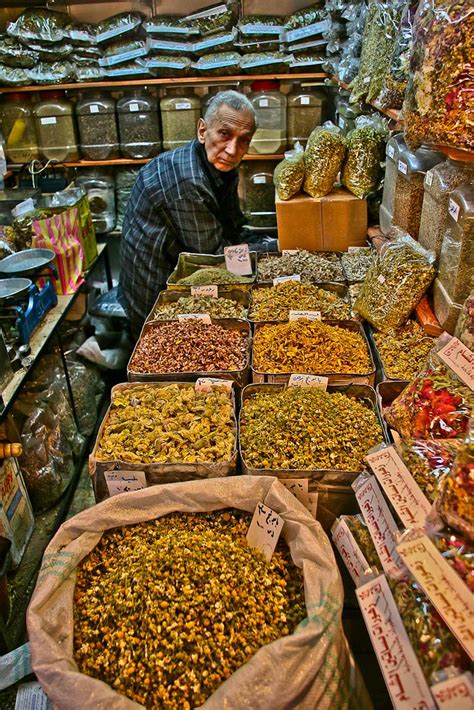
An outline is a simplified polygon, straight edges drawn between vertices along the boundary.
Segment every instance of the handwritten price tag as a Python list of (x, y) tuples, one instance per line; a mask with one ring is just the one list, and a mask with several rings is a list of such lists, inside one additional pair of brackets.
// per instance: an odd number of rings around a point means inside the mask
[(296, 281), (300, 282), (302, 277), (298, 274), (293, 274), (293, 275), (277, 277), (273, 279), (273, 285), (276, 285), (280, 283), (284, 283), (288, 281)]
[(308, 507), (309, 501), (309, 483), (308, 479), (280, 479), (280, 482), (306, 507)]
[(366, 460), (382, 486), (386, 495), (394, 507), (401, 520), (406, 527), (424, 526), (426, 518), (432, 506), (419, 488), (416, 482), (408, 469), (393, 446), (388, 446), (367, 454)]
[(455, 372), (470, 389), (474, 391), (474, 353), (468, 348), (457, 338), (453, 337), (438, 353), (439, 358), (451, 369)]
[(315, 375), (300, 373), (292, 373), (289, 378), (288, 385), (290, 387), (315, 387), (320, 388), (326, 390), (329, 381), (327, 377)]
[(146, 476), (144, 471), (106, 471), (104, 476), (110, 497), (125, 492), (140, 490), (147, 487)]
[(298, 254), (300, 250), (296, 249), (289, 249), (285, 250), (282, 250), (282, 254), (283, 256), (292, 255)]
[(471, 673), (467, 672), (431, 686), (431, 691), (440, 710), (471, 710), (474, 706), (474, 688)]
[(321, 311), (309, 311), (289, 310), (289, 321), (294, 321), (303, 319), (316, 320), (321, 320)]
[(349, 246), (348, 249), (348, 253), (356, 252), (358, 251), (367, 249), (367, 246)]
[(450, 199), (448, 205), (448, 212), (453, 219), (457, 222), (459, 217), (460, 209), (460, 205), (455, 202), (454, 200)]
[(343, 518), (336, 521), (331, 530), (332, 537), (333, 541), (341, 556), (356, 586), (357, 587), (366, 582), (372, 577), (369, 564), (356, 541), (349, 527)]
[(211, 319), (209, 314), (205, 313), (196, 313), (192, 314), (178, 314), (178, 321), (195, 320), (201, 321), (206, 324), (211, 324)]
[(244, 243), (238, 245), (228, 246), (224, 248), (224, 253), (226, 269), (234, 274), (243, 276), (252, 274), (252, 268), (248, 245)]
[(418, 707), (427, 710), (435, 710), (435, 705), (417, 658), (410, 642), (386, 579), (383, 574), (355, 590), (363, 617), (380, 667), (394, 706), (396, 710), (413, 710)]
[(205, 296), (214, 298), (218, 298), (218, 286), (215, 284), (209, 284), (211, 285), (191, 286), (191, 296)]
[(253, 516), (247, 535), (247, 539), (249, 546), (260, 550), (265, 556), (268, 561), (271, 559), (279, 538), (284, 522), (283, 518), (262, 503), (258, 503)]
[(474, 597), (467, 586), (436, 548), (426, 535), (421, 535), (415, 539), (403, 542), (398, 545), (397, 549), (402, 559), (436, 609), (473, 661), (474, 659), (474, 634), (473, 630), (474, 608)]
[(203, 378), (205, 377), (196, 379), (195, 387), (195, 391), (204, 393), (212, 391), (215, 385), (221, 387), (227, 391), (231, 393), (234, 381), (216, 378)]

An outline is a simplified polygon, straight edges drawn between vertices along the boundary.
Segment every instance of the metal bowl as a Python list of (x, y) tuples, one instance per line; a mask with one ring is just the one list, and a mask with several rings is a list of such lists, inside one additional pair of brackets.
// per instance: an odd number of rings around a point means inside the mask
[(28, 291), (32, 284), (32, 280), (25, 278), (9, 278), (7, 279), (0, 279), (0, 303), (9, 300), (13, 301), (16, 300), (20, 300)]
[(34, 248), (25, 250), (9, 255), (0, 261), (0, 275), (5, 277), (12, 276), (27, 276), (37, 274), (54, 260), (55, 254), (52, 250), (44, 248)]

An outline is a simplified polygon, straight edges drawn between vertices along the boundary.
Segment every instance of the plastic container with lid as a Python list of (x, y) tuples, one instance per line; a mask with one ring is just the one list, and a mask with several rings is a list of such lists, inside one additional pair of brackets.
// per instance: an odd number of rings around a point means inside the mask
[(314, 128), (321, 125), (324, 121), (327, 100), (324, 91), (310, 87), (303, 85), (294, 87), (291, 92), (287, 95), (287, 138), (289, 147), (294, 147), (295, 143), (299, 141), (304, 147), (310, 134)]
[(158, 101), (155, 97), (143, 91), (133, 91), (119, 100), (117, 104), (117, 110), (120, 140), (120, 149), (123, 156), (136, 159), (153, 157), (158, 154), (161, 148), (161, 135), (158, 111)]
[(393, 136), (387, 141), (386, 148), (386, 161), (382, 202), (379, 213), (379, 218), (380, 226), (383, 232), (387, 233), (392, 226), (393, 218), (393, 210), (398, 169), (398, 158), (402, 151), (407, 148), (402, 132)]
[(86, 192), (89, 200), (92, 218), (96, 234), (109, 232), (114, 229), (116, 222), (115, 193), (115, 183), (113, 178), (101, 171), (95, 170), (76, 177), (75, 183), (78, 187), (82, 187)]
[(393, 223), (411, 235), (414, 239), (418, 239), (424, 191), (424, 180), (426, 172), (445, 159), (443, 154), (422, 145), (419, 149), (413, 150), (406, 148), (400, 152), (397, 164), (397, 177), (396, 181), (393, 211)]
[(10, 162), (17, 163), (27, 163), (39, 157), (38, 141), (36, 133), (35, 122), (33, 114), (33, 106), (29, 95), (25, 92), (15, 92), (5, 94), (0, 109), (0, 121), (5, 143), (5, 155)]
[(243, 212), (248, 226), (259, 228), (276, 228), (275, 187), (273, 181), (273, 170), (276, 164), (272, 161), (249, 161), (243, 164), (241, 169), (243, 178), (242, 205)]
[(201, 102), (199, 97), (191, 90), (187, 88), (176, 87), (176, 88), (167, 89), (166, 96), (160, 100), (160, 105), (163, 139), (163, 150), (173, 149), (181, 146), (196, 137), (197, 125), (199, 119), (201, 115)]
[(439, 258), (442, 241), (446, 231), (448, 219), (448, 206), (450, 195), (457, 187), (465, 182), (474, 182), (474, 163), (468, 163), (448, 158), (427, 172), (424, 179), (424, 193), (418, 241), (426, 248), (434, 251)]
[(67, 161), (74, 161), (79, 158), (79, 154), (74, 117), (74, 106), (73, 102), (65, 98), (64, 92), (60, 91), (42, 92), (41, 99), (33, 108), (40, 155), (48, 160)]
[(448, 210), (447, 229), (442, 242), (439, 264), (438, 279), (454, 303), (461, 305), (474, 287), (474, 183), (464, 183), (451, 193), (448, 202)]
[(280, 85), (278, 81), (266, 80), (258, 80), (251, 83), (251, 91), (247, 96), (253, 105), (257, 114), (257, 127), (248, 150), (249, 154), (276, 154), (281, 153), (285, 150), (287, 142), (286, 135), (286, 109), (287, 105), (286, 96), (279, 89)]
[(116, 115), (116, 100), (109, 95), (98, 92), (93, 92), (84, 95), (77, 103), (76, 110), (80, 140), (80, 147), (83, 157), (92, 160), (106, 160), (116, 158), (119, 154), (119, 145)]

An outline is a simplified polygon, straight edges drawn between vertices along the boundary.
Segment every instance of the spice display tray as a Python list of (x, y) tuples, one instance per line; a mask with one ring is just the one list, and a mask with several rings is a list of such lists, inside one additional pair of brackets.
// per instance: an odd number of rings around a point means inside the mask
[[(212, 267), (216, 267), (225, 268), (225, 260), (223, 255), (211, 255), (180, 252), (177, 264), (167, 281), (167, 289), (177, 291), (190, 293), (192, 286), (179, 284), (178, 281), (190, 275), (201, 268)], [(251, 282), (247, 283), (240, 283), (219, 285), (219, 291), (223, 294), (234, 289), (248, 291), (251, 286)], [(250, 257), (252, 268), (252, 272), (251, 279), (255, 281), (257, 270), (257, 253), (250, 251)]]
[(135, 463), (119, 460), (113, 460), (105, 461), (97, 459), (96, 454), (102, 434), (111, 411), (114, 395), (119, 392), (141, 387), (145, 384), (149, 387), (158, 389), (175, 383), (181, 388), (194, 387), (194, 383), (179, 383), (167, 381), (168, 382), (142, 383), (121, 383), (114, 386), (111, 391), (111, 404), (108, 408), (101, 423), (94, 446), (89, 458), (89, 470), (92, 480), (96, 502), (100, 502), (109, 496), (106, 480), (104, 474), (110, 471), (145, 472), (147, 487), (154, 485), (202, 479), (222, 477), (235, 474), (237, 463), (237, 438), (238, 432), (236, 414), (236, 405), (234, 391), (229, 392), (233, 407), (233, 419), (235, 434), (235, 440), (233, 454), (231, 460), (227, 462), (209, 463)]
[[(234, 301), (243, 307), (248, 310), (250, 302), (250, 292), (247, 290), (240, 290), (223, 286), (218, 286), (218, 297), (225, 298)], [(165, 290), (160, 292), (156, 301), (150, 313), (145, 322), (146, 323), (156, 320), (152, 315), (155, 309), (159, 306), (163, 306), (175, 303), (181, 298), (191, 295), (189, 290), (189, 294), (185, 292), (172, 290)]]
[[(346, 300), (350, 306), (351, 304), (348, 287), (341, 282), (319, 282), (314, 285), (321, 289), (331, 292)], [(272, 288), (273, 284), (269, 282), (260, 282), (253, 285), (250, 292), (249, 315), (253, 304), (254, 293), (259, 290)], [(264, 322), (269, 323), (286, 322), (289, 320), (275, 319), (262, 321), (254, 319), (249, 316), (248, 321), (254, 324)]]
[[(374, 327), (366, 321), (363, 322), (365, 332), (368, 340), (376, 367), (377, 377), (377, 383), (388, 382), (398, 382), (403, 381), (398, 378), (390, 378), (386, 372), (383, 365), (383, 361), (377, 346), (374, 335), (375, 331)], [(427, 334), (422, 339), (432, 337)]]
[(251, 330), (249, 322), (245, 320), (228, 318), (230, 319), (211, 319), (211, 323), (219, 325), (225, 328), (245, 334), (247, 338), (247, 349), (244, 367), (240, 370), (236, 371), (185, 372), (169, 372), (143, 373), (131, 370), (130, 364), (133, 360), (135, 353), (142, 338), (145, 333), (157, 325), (161, 325), (169, 323), (176, 323), (176, 321), (166, 320), (158, 320), (146, 322), (143, 327), (138, 341), (135, 346), (127, 366), (127, 377), (129, 382), (194, 382), (197, 378), (204, 377), (215, 377), (221, 379), (232, 380), (237, 386), (242, 387), (246, 385), (249, 377), (251, 349)]
[[(388, 441), (393, 441), (394, 437), (391, 429), (385, 421), (384, 416), (384, 411), (401, 393), (405, 389), (410, 382), (406, 380), (385, 380), (376, 385), (377, 404), (379, 415), (384, 431), (384, 435)], [(398, 436), (398, 433), (394, 433)]]
[[(375, 386), (376, 368), (369, 343), (363, 327), (361, 323), (357, 321), (353, 321), (323, 320), (322, 322), (328, 325), (335, 326), (360, 334), (364, 340), (371, 364), (370, 369), (367, 373), (357, 374), (345, 374), (320, 372), (304, 373), (328, 377), (328, 383), (333, 385), (340, 384), (357, 384)], [(287, 384), (292, 373), (274, 373), (262, 372), (255, 369), (253, 363), (253, 351), (252, 354), (252, 382), (256, 384)], [(269, 322), (259, 322), (254, 325), (255, 333)]]
[[(257, 261), (257, 272), (256, 281), (258, 285), (268, 284), (272, 284), (272, 280), (259, 280), (259, 274), (258, 267), (261, 261), (264, 261), (269, 258), (276, 257), (282, 257), (284, 252), (280, 251), (281, 252), (263, 253), (258, 254)], [(332, 252), (324, 251), (313, 251), (300, 249), (296, 249), (293, 251), (310, 251), (311, 254), (332, 254), (336, 255), (343, 272), (341, 258), (343, 252), (336, 251)], [(321, 281), (312, 278), (308, 283), (320, 284), (327, 283), (337, 283), (346, 284), (345, 275), (340, 279), (333, 279), (329, 281), (326, 279)]]

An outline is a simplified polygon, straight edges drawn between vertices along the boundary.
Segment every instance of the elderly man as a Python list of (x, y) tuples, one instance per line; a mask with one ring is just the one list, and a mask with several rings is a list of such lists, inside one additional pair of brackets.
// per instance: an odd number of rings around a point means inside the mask
[(218, 93), (210, 103), (204, 118), (199, 119), (196, 139), (182, 147), (163, 153), (146, 165), (139, 173), (128, 203), (123, 226), (119, 298), (127, 311), (133, 336), (137, 338), (144, 321), (177, 261), (179, 253), (183, 251), (210, 254), (223, 252), (223, 246), (249, 241), (251, 233), (243, 229), (244, 218), (240, 209), (237, 190), (238, 182), (237, 168), (247, 150), (256, 128), (256, 116), (252, 105), (243, 94), (229, 90)]

